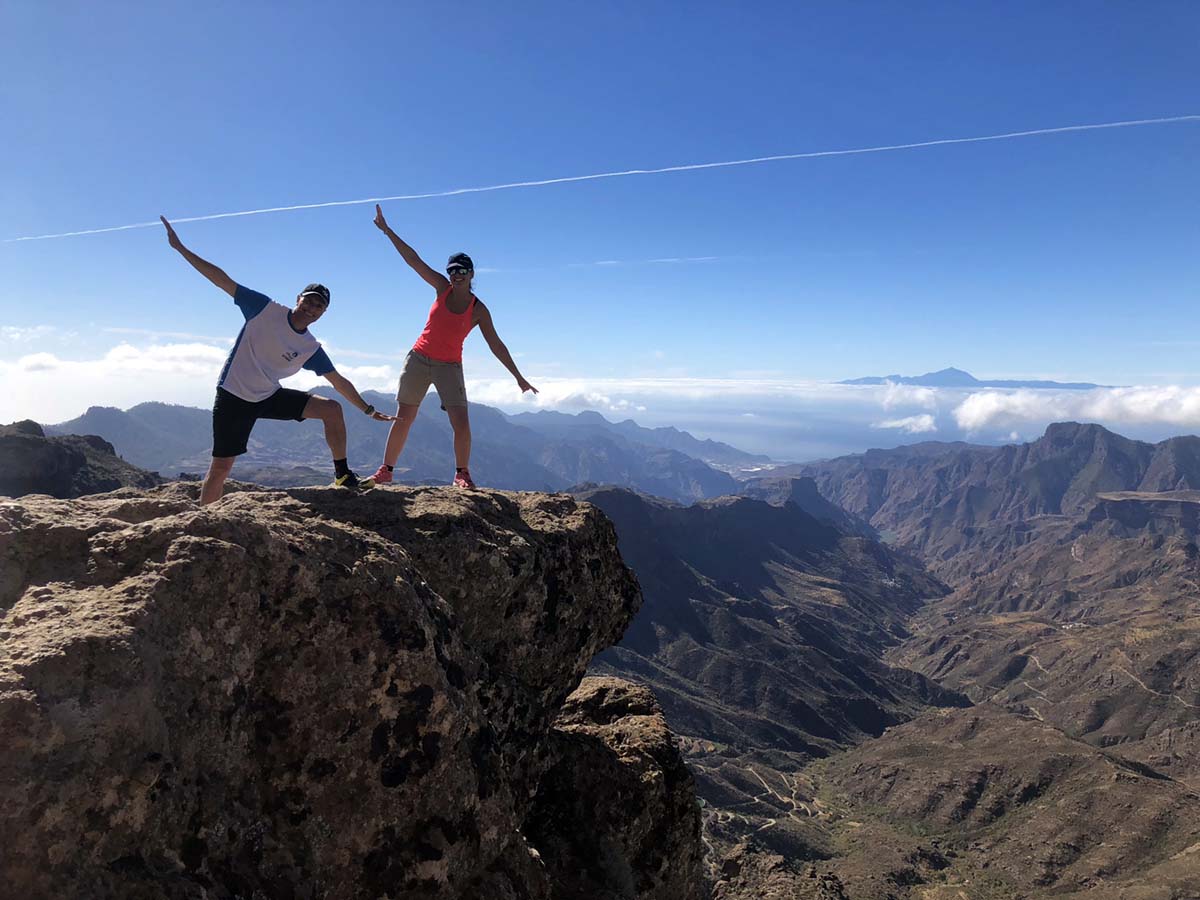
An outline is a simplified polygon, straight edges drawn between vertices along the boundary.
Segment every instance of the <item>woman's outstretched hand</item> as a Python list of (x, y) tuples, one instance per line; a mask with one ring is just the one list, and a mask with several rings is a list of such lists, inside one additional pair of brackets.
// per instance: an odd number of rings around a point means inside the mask
[(381, 231), (387, 233), (389, 229), (388, 225), (379, 204), (376, 204), (376, 213), (374, 223)]
[(182, 249), (182, 244), (170, 223), (165, 218), (165, 216), (160, 215), (160, 220), (166, 229), (169, 245), (178, 251)]
[(523, 393), (531, 390), (534, 394), (538, 394), (538, 390), (526, 380), (522, 377), (518, 377), (517, 381)]

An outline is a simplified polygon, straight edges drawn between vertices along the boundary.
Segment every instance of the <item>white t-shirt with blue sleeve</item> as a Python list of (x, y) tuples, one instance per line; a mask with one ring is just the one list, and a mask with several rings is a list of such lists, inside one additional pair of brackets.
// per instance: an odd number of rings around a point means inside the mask
[(280, 380), (294, 375), (303, 368), (324, 376), (335, 369), (318, 340), (307, 330), (299, 332), (291, 324), (290, 309), (253, 290), (237, 285), (234, 301), (244, 314), (246, 321), (221, 372), (217, 386), (248, 402), (265, 400), (280, 389)]

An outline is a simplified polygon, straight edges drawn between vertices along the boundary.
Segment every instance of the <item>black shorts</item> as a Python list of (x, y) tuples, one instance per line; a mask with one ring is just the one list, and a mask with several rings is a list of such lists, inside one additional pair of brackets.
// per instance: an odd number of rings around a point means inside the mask
[(212, 457), (233, 457), (246, 453), (248, 440), (257, 419), (293, 420), (303, 421), (303, 412), (310, 398), (308, 393), (296, 390), (281, 388), (264, 400), (256, 402), (246, 401), (218, 387), (212, 415), (213, 440)]

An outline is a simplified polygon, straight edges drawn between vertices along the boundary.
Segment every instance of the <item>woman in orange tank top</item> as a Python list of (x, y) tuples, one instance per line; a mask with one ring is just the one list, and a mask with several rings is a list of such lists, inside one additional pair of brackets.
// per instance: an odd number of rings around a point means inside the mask
[(445, 276), (428, 266), (414, 250), (390, 229), (378, 204), (374, 223), (387, 236), (408, 265), (435, 290), (436, 296), (424, 329), (406, 358), (397, 394), (398, 412), (388, 435), (383, 462), (373, 477), (376, 484), (389, 483), (422, 400), (431, 384), (435, 386), (453, 429), (456, 472), (453, 483), (459, 487), (475, 488), (469, 472), (471, 437), (462, 361), (462, 346), (469, 333), (477, 324), (492, 352), (513, 375), (522, 391), (538, 392), (520, 373), (508, 350), (496, 332), (489, 310), (472, 292), (473, 262), (465, 253), (454, 254), (448, 261)]

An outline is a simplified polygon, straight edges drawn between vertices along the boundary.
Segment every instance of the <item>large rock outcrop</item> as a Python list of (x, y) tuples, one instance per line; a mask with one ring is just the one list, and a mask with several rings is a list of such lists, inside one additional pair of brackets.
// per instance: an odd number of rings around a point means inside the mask
[(126, 462), (117, 456), (112, 444), (97, 435), (74, 435), (47, 437), (39, 423), (25, 420), (0, 427), (0, 496), (18, 496), (37, 493), (63, 498), (117, 489), (124, 486), (151, 487), (161, 483), (161, 478)]
[[(550, 727), (593, 654), (617, 640), (641, 603), (637, 585), (618, 557), (612, 526), (596, 509), (561, 496), (396, 488), (360, 495), (328, 490), (235, 493), (203, 510), (193, 504), (194, 486), (173, 485), (144, 495), (130, 490), (72, 501), (36, 497), (0, 503), (0, 868), (0, 881), (14, 897), (71, 896), (141, 898), (326, 897), (568, 897), (552, 878), (557, 863), (522, 837), (543, 774), (556, 765)], [(618, 897), (683, 896), (641, 892)], [(682, 853), (688, 868), (698, 850)]]
[(652, 897), (658, 900), (695, 900), (702, 875), (701, 819), (692, 776), (683, 761), (657, 702), (648, 688), (613, 677), (588, 677), (568, 699), (552, 733), (554, 765), (542, 779), (536, 805), (526, 824), (526, 832), (545, 858), (553, 881), (561, 887), (562, 896), (584, 900), (619, 900), (631, 897)]

